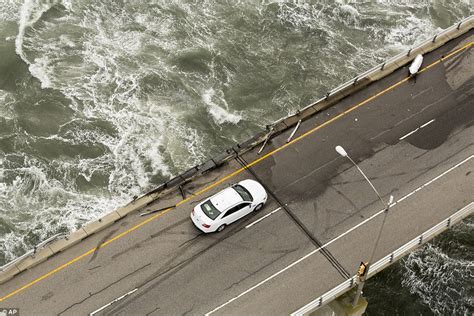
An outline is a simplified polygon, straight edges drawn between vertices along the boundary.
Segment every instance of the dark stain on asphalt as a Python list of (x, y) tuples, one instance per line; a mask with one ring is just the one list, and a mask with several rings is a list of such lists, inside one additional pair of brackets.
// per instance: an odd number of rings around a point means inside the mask
[(112, 230), (100, 240), (96, 247), (94, 252), (92, 256), (89, 261), (89, 263), (90, 263), (95, 260), (103, 243), (107, 241), (111, 236), (117, 232), (117, 229), (113, 229), (115, 230)]
[[(450, 108), (443, 113), (439, 113), (436, 117), (436, 120), (432, 123), (409, 136), (406, 139), (410, 144), (420, 149), (431, 150), (436, 148), (443, 144), (449, 137), (452, 132), (461, 127), (465, 127), (473, 122), (474, 114), (474, 99), (471, 98), (463, 102), (459, 102), (458, 107)], [(468, 81), (459, 88), (453, 94), (453, 98), (459, 99), (469, 95), (473, 85), (471, 81)]]
[(185, 218), (181, 220), (174, 223), (163, 229), (162, 229), (155, 233), (150, 235), (151, 240), (152, 239), (157, 237), (163, 234), (168, 232), (172, 229), (184, 223), (189, 221), (189, 218)]
[(50, 298), (54, 296), (54, 293), (52, 292), (48, 292), (48, 293), (44, 295), (41, 297), (41, 301), (46, 301), (50, 299)]

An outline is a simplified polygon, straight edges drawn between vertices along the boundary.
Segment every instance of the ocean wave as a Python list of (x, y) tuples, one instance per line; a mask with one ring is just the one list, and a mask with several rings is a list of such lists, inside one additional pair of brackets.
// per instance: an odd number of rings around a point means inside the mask
[(106, 197), (102, 197), (92, 193), (79, 193), (74, 183), (59, 181), (60, 173), (65, 177), (74, 170), (71, 165), (66, 164), (54, 163), (57, 167), (56, 171), (43, 166), (41, 162), (24, 158), (26, 167), (16, 165), (6, 158), (0, 165), (1, 184), (0, 197), (0, 218), (7, 219), (9, 229), (1, 228), (0, 241), (0, 251), (6, 261), (10, 260), (19, 255), (35, 244), (53, 234), (75, 230), (79, 226), (96, 218), (97, 214), (104, 214), (109, 211), (111, 207), (117, 207), (126, 201), (119, 198), (112, 200)]
[[(227, 122), (229, 123), (236, 124), (243, 118), (239, 115), (235, 114), (229, 112), (229, 107), (222, 94), (217, 95), (214, 89), (211, 88), (204, 91), (202, 98), (204, 102), (208, 107), (208, 111), (211, 115), (214, 121), (219, 125)], [(219, 102), (222, 106), (219, 105), (215, 102)]]
[(472, 241), (472, 223), (466, 220), (439, 237), (434, 243), (429, 243), (413, 252), (406, 258), (402, 260), (403, 274), (402, 285), (409, 289), (410, 293), (415, 294), (423, 300), (436, 315), (470, 315), (474, 309), (474, 301), (472, 295), (473, 285), (469, 280), (474, 280), (474, 258), (469, 245)]
[(34, 25), (42, 16), (46, 12), (60, 1), (49, 1), (51, 0), (43, 1), (25, 0), (22, 5), (20, 10), (19, 17), (19, 31), (15, 43), (16, 48), (16, 52), (22, 59), (25, 63), (29, 64), (29, 62), (23, 51), (23, 46), (24, 38), (26, 30)]

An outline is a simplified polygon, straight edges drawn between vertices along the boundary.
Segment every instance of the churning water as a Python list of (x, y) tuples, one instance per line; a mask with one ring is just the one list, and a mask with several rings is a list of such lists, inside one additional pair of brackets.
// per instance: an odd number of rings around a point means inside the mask
[[(34, 1), (0, 0), (0, 265), (12, 259), (52, 234), (73, 230), (83, 224), (108, 212), (174, 175), (251, 136), (265, 125), (319, 98), (332, 88), (474, 12), (470, 0), (370, 1), (189, 1), (167, 0), (145, 1), (96, 1), (92, 0)], [(472, 256), (444, 251), (442, 240), (417, 251), (388, 273), (389, 282), (395, 275), (394, 288), (408, 291), (405, 298), (415, 296), (418, 306), (413, 310), (446, 313), (464, 313), (473, 309)], [(434, 281), (447, 266), (456, 271), (443, 278), (454, 293), (445, 297), (432, 296), (440, 285)], [(472, 237), (464, 239), (451, 232), (446, 243), (457, 243), (472, 250)], [(470, 276), (467, 292), (458, 290)], [(472, 221), (463, 226), (472, 236)], [(386, 308), (380, 303), (379, 312)]]

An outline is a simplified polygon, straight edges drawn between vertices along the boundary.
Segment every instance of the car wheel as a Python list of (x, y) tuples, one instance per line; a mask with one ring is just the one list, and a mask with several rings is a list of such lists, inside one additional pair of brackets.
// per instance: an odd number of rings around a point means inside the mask
[(262, 203), (258, 204), (255, 208), (254, 211), (259, 211), (263, 206), (263, 204)]
[(217, 230), (217, 232), (220, 232), (224, 230), (226, 226), (224, 223), (223, 225), (219, 226)]

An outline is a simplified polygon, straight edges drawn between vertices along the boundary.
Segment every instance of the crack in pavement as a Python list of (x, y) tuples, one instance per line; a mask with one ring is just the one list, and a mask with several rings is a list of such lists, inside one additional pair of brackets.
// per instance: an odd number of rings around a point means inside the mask
[[(233, 283), (222, 291), (226, 291), (237, 285), (241, 283), (247, 279), (255, 275), (267, 267), (271, 265), (282, 258), (289, 254), (298, 250), (298, 248), (293, 248), (295, 249), (286, 250), (279, 256), (272, 260), (268, 263), (264, 265), (255, 271), (250, 273), (246, 271), (245, 271), (248, 275), (245, 277), (236, 282)], [(282, 252), (281, 250), (280, 253)]]
[(182, 316), (185, 316), (191, 312), (194, 308), (195, 304), (192, 304), (191, 308), (183, 313)]
[(58, 316), (64, 313), (75, 306), (83, 303), (87, 300), (93, 296), (98, 294), (104, 291), (112, 286), (116, 284), (135, 273), (145, 268), (150, 265), (151, 265), (151, 262), (127, 274), (113, 282), (98, 291), (93, 293), (89, 292), (89, 296), (86, 297), (80, 301), (73, 304), (69, 306), (57, 314)]
[(148, 316), (157, 311), (160, 310), (160, 307), (158, 307), (154, 309), (146, 314), (146, 316)]

